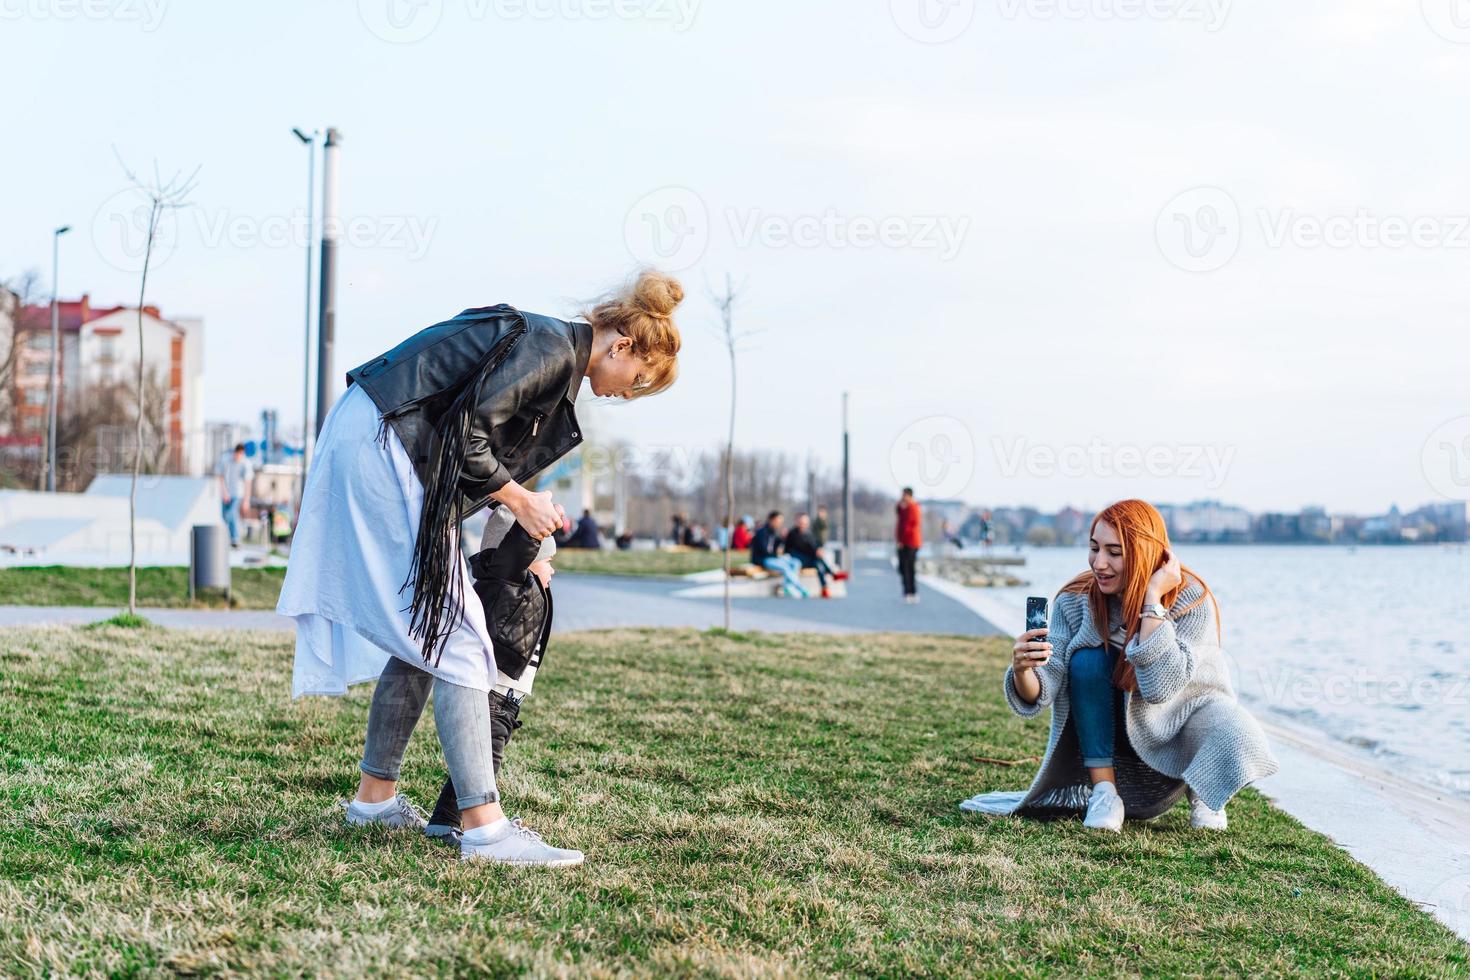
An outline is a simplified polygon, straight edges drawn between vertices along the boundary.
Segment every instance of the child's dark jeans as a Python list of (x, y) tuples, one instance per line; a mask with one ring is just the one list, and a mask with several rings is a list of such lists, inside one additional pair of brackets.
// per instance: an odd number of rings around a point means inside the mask
[[(520, 727), (522, 723), (518, 720), (519, 704), (495, 691), (488, 694), (491, 718), (492, 752), (493, 770), (498, 775), (500, 771), (505, 749), (515, 729)], [(457, 828), (461, 827), (461, 814), (456, 799), (456, 793), (452, 780), (447, 777), (428, 823)]]

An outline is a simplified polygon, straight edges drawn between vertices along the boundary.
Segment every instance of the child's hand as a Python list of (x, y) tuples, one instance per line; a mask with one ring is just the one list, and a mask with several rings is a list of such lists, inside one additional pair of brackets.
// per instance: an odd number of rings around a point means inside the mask
[(529, 570), (539, 579), (543, 587), (549, 587), (550, 581), (555, 572), (550, 560), (540, 560), (533, 563), (529, 566)]

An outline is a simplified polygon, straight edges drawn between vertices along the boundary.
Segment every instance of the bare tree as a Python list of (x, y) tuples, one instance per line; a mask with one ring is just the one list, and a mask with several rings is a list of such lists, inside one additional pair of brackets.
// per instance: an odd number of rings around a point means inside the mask
[(177, 172), (166, 181), (161, 176), (155, 162), (152, 180), (139, 179), (118, 155), (118, 161), (129, 180), (149, 203), (147, 231), (137, 307), (138, 359), (135, 445), (129, 505), (130, 528), (129, 599), (129, 614), (136, 617), (136, 580), (137, 574), (136, 529), (136, 503), (138, 479), (143, 463), (146, 382), (143, 319), (149, 266), (160, 219), (165, 212), (186, 206), (188, 194), (194, 189), (198, 167), (185, 179)]
[(723, 458), (724, 518), (726, 531), (723, 543), (724, 592), (723, 596), (724, 629), (731, 630), (731, 601), (730, 558), (734, 524), (734, 501), (733, 462), (737, 405), (737, 357), (740, 340), (749, 334), (737, 334), (733, 320), (733, 309), (744, 287), (735, 288), (727, 271), (723, 293), (711, 291), (711, 296), (721, 313), (720, 335), (728, 354), (730, 370), (730, 410), (727, 437)]
[[(0, 434), (19, 434), (19, 406), (17, 402), (17, 380), (16, 376), (20, 347), (18, 340), (24, 329), (28, 309), (41, 296), (40, 273), (36, 270), (28, 270), (0, 282)], [(43, 459), (45, 450), (44, 444), (41, 449)]]

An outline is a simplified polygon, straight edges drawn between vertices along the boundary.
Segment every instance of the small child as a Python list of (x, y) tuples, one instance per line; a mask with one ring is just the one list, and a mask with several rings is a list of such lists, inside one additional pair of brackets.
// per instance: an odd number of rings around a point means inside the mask
[[(551, 535), (537, 542), (516, 520), (507, 507), (497, 506), (490, 513), (481, 541), (482, 550), (470, 559), (476, 592), (484, 606), (487, 626), (493, 642), (498, 674), (496, 686), (489, 694), (492, 729), (492, 765), (498, 778), (504, 754), (513, 732), (523, 724), (518, 717), (523, 700), (531, 693), (534, 678), (544, 656), (553, 616), (549, 582), (554, 572), (551, 563), (556, 547)], [(452, 781), (447, 777), (425, 831), (429, 837), (457, 845), (461, 835), (461, 818)]]

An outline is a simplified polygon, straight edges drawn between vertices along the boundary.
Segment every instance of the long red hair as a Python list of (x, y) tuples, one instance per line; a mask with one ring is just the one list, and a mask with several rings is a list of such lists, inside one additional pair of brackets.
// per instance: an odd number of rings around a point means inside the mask
[[(1120, 595), (1123, 618), (1128, 627), (1124, 647), (1139, 632), (1141, 611), (1150, 578), (1163, 562), (1163, 554), (1170, 546), (1166, 524), (1160, 512), (1152, 505), (1140, 499), (1126, 499), (1111, 504), (1096, 515), (1089, 528), (1090, 541), (1099, 522), (1109, 524), (1118, 536), (1124, 561), (1123, 586)], [(1058, 593), (1086, 593), (1089, 609), (1098, 635), (1106, 644), (1109, 638), (1107, 597), (1100, 589), (1090, 566), (1062, 587)], [(1174, 615), (1178, 616), (1208, 601), (1215, 602), (1213, 593), (1198, 574), (1181, 564), (1181, 583), (1161, 596), (1161, 605), (1170, 610), (1183, 588), (1192, 578), (1202, 590), (1202, 596)], [(1126, 690), (1137, 690), (1132, 665), (1120, 656), (1115, 663), (1113, 679), (1115, 685)], [(1220, 623), (1216, 604), (1217, 641), (1220, 634)]]

